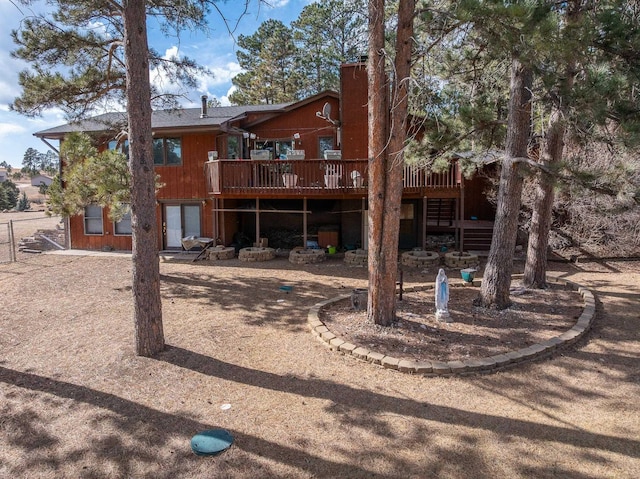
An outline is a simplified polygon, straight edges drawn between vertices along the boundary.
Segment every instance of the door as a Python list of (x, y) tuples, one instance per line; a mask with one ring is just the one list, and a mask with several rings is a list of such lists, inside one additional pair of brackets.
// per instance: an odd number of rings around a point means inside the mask
[(165, 248), (169, 249), (182, 248), (181, 238), (190, 236), (201, 237), (200, 212), (200, 205), (165, 205), (164, 240)]

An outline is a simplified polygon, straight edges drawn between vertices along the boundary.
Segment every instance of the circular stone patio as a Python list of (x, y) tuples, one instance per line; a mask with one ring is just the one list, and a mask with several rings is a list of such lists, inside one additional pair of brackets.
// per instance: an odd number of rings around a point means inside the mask
[[(343, 295), (318, 303), (311, 308), (308, 315), (308, 325), (315, 336), (331, 349), (361, 360), (406, 373), (427, 376), (448, 376), (492, 373), (503, 369), (549, 356), (558, 349), (578, 341), (590, 328), (595, 316), (595, 298), (592, 292), (576, 283), (560, 278), (547, 277), (547, 282), (560, 284), (579, 293), (583, 300), (583, 311), (573, 327), (559, 335), (540, 343), (521, 349), (484, 358), (449, 361), (431, 361), (427, 359), (420, 361), (391, 357), (358, 345), (347, 342), (333, 334), (319, 317), (319, 313), (326, 305), (348, 298), (352, 295)], [(406, 288), (405, 292), (433, 289), (433, 283), (422, 287)], [(481, 280), (475, 280), (472, 285), (479, 286)], [(523, 275), (514, 275), (515, 279)]]

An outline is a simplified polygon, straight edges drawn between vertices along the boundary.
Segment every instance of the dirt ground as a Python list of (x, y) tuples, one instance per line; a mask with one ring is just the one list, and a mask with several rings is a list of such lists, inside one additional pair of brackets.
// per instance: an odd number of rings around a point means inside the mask
[[(309, 333), (306, 322), (310, 306), (366, 284), (366, 271), (344, 266), (337, 258), (320, 265), (293, 266), (284, 257), (266, 263), (161, 261), (161, 273), (166, 351), (152, 359), (134, 356), (130, 257), (117, 255), (93, 256), (45, 254), (0, 266), (0, 478), (430, 478), (640, 478), (640, 276), (637, 262), (550, 263), (552, 272), (589, 287), (596, 295), (597, 311), (593, 329), (582, 341), (553, 357), (489, 375), (454, 378), (425, 378), (388, 370), (330, 351)], [(216, 457), (198, 457), (190, 451), (190, 438), (198, 432), (210, 428), (226, 428), (236, 440), (231, 449)], [(433, 282), (432, 271), (404, 273), (407, 286)], [(575, 306), (571, 299), (554, 306), (559, 312)], [(282, 285), (293, 286), (290, 293), (279, 290)]]
[[(550, 284), (547, 290), (533, 290), (524, 288), (517, 279), (512, 282), (512, 307), (499, 311), (476, 307), (473, 303), (480, 293), (480, 288), (462, 284), (453, 271), (450, 281), (449, 321), (439, 321), (435, 314), (435, 289), (405, 292), (397, 302), (396, 313), (397, 320), (389, 327), (377, 326), (367, 319), (366, 311), (355, 310), (350, 299), (335, 302), (320, 311), (319, 317), (333, 334), (350, 343), (360, 345), (377, 352), (396, 358), (423, 360), (451, 361), (484, 358), (531, 346), (545, 341), (571, 328), (576, 322), (582, 311), (583, 302), (578, 292), (568, 291), (559, 285)], [(437, 267), (423, 272), (426, 276), (429, 270), (434, 278), (437, 274)]]

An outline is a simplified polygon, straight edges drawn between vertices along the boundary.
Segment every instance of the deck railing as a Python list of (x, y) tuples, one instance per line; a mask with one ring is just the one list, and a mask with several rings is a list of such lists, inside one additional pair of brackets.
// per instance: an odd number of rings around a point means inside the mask
[[(338, 160), (304, 159), (306, 160), (216, 160), (205, 163), (205, 174), (209, 193), (215, 195), (256, 195), (260, 196), (301, 194), (312, 195), (352, 194), (359, 195), (367, 193), (368, 178), (368, 159)], [(430, 173), (423, 169), (410, 166), (404, 166), (404, 191), (417, 193), (426, 188), (458, 188), (460, 183), (457, 164), (453, 163), (449, 171), (440, 174)]]

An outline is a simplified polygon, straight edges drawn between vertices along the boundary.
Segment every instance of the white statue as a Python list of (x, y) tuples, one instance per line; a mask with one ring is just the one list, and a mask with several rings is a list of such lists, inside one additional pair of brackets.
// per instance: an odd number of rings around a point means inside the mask
[(448, 279), (444, 271), (441, 267), (436, 278), (435, 291), (435, 297), (436, 317), (437, 321), (450, 322), (450, 315), (448, 311), (449, 292)]

